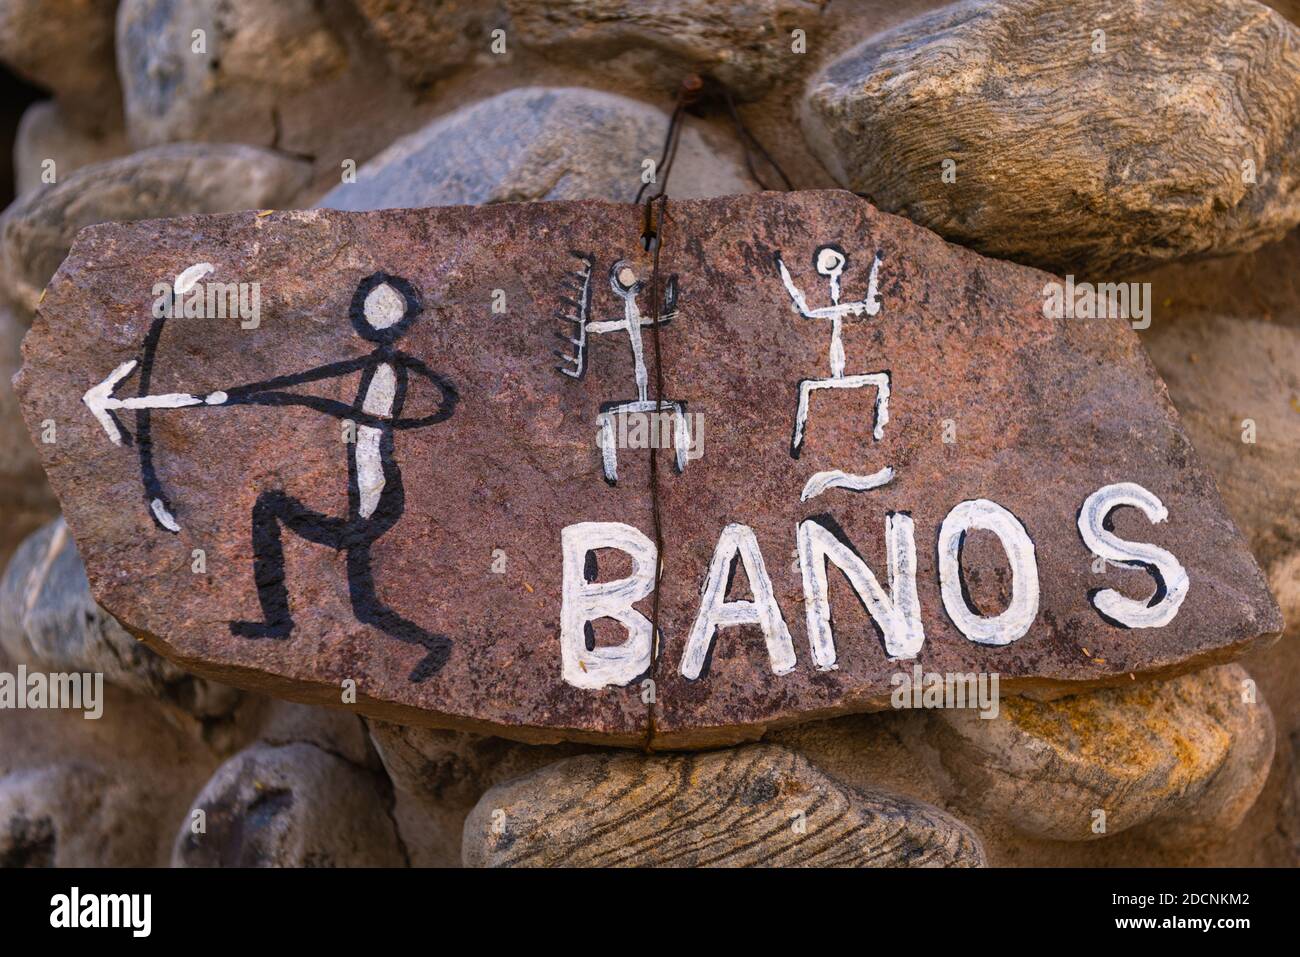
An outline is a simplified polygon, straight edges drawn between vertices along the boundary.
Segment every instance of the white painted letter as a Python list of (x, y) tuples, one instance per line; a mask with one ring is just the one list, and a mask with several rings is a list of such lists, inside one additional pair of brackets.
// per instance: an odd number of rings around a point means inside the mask
[[(996, 646), (1006, 645), (1022, 637), (1033, 623), (1038, 611), (1039, 586), (1034, 546), (1022, 524), (1010, 511), (987, 499), (963, 501), (950, 511), (941, 525), (938, 543), (939, 576), (943, 603), (949, 617), (966, 638), (977, 643)], [(972, 529), (985, 529), (997, 535), (1007, 555), (1012, 573), (1012, 598), (1004, 613), (991, 618), (983, 617), (970, 608), (963, 593), (960, 552), (967, 532)]]
[[(796, 660), (791, 637), (779, 607), (754, 533), (748, 526), (733, 523), (725, 527), (720, 536), (702, 590), (701, 605), (682, 657), (679, 672), (689, 680), (696, 680), (701, 674), (717, 628), (745, 624), (759, 624), (763, 631), (773, 673), (783, 675), (794, 669)], [(732, 565), (738, 554), (744, 568), (754, 601), (726, 601), (726, 591)]]
[(1152, 628), (1167, 625), (1176, 615), (1189, 587), (1189, 580), (1185, 570), (1171, 553), (1152, 544), (1126, 542), (1105, 528), (1104, 522), (1115, 509), (1125, 506), (1139, 508), (1153, 524), (1165, 521), (1168, 514), (1160, 499), (1137, 483), (1116, 483), (1101, 488), (1086, 499), (1078, 516), (1078, 527), (1082, 538), (1090, 551), (1110, 562), (1146, 569), (1157, 581), (1155, 592), (1148, 601), (1132, 600), (1112, 589), (1100, 589), (1089, 595), (1093, 606), (1107, 619), (1129, 628)]
[(886, 594), (863, 559), (829, 529), (811, 518), (798, 525), (797, 540), (802, 575), (808, 633), (815, 664), (819, 670), (836, 669), (837, 654), (831, 624), (826, 566), (828, 558), (842, 571), (882, 633), (885, 649), (890, 659), (911, 659), (918, 654), (925, 638), (916, 590), (916, 563), (913, 521), (907, 513), (890, 513), (886, 518), (886, 546), (890, 594)]
[[(598, 689), (609, 686), (624, 686), (650, 668), (653, 644), (651, 622), (631, 606), (653, 592), (657, 551), (653, 542), (633, 526), (610, 522), (584, 522), (567, 526), (562, 532), (563, 574), (561, 620), (562, 677), (567, 683), (578, 688)], [(587, 582), (585, 572), (588, 553), (603, 548), (616, 548), (632, 556), (632, 572), (627, 578), (606, 582)], [(625, 626), (629, 636), (622, 645), (587, 649), (586, 624), (601, 618), (612, 618)]]

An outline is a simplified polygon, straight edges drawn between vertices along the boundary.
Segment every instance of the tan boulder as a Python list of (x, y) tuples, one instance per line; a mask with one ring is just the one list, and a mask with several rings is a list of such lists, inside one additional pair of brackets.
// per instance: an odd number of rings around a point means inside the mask
[(576, 744), (527, 746), (500, 738), (469, 733), (403, 726), (371, 719), (369, 726), (371, 739), (396, 790), (395, 817), (414, 866), (459, 866), (461, 859), (461, 842), (465, 819), (483, 794), (492, 786), (523, 775), (588, 749)]
[(79, 128), (99, 133), (121, 122), (121, 98), (114, 61), (114, 18), (117, 0), (0, 0), (0, 59), (29, 81), (52, 91)]
[(1194, 841), (1207, 831), (1222, 832), (1235, 828), (1262, 789), (1273, 754), (1275, 734), (1271, 712), (1246, 672), (1238, 665), (1225, 665), (1163, 681), (1137, 684), (1042, 703), (1025, 698), (1003, 698), (998, 718), (984, 719), (971, 710), (933, 710), (923, 739), (914, 740), (917, 753), (930, 763), (949, 802), (1029, 836), (1067, 841), (1093, 840), (1154, 821), (1151, 834), (1169, 842)]
[(847, 787), (817, 769), (801, 756), (780, 746), (759, 744), (709, 753), (655, 756), (601, 752), (567, 759), (487, 791), (465, 822), (463, 858), (471, 866), (982, 866), (985, 854), (973, 831), (943, 811), (915, 800)]
[(1098, 280), (1170, 259), (1249, 250), (1281, 236), (1300, 220), (1300, 175), (1295, 144), (1300, 134), (1300, 29), (1254, 0), (999, 0), (946, 6), (867, 40), (830, 64), (809, 86), (802, 112), (803, 129), (814, 151), (839, 182), (957, 242), (995, 256)]
[(816, 41), (827, 0), (749, 0), (743, 3), (701, 3), (690, 0), (556, 0), (543, 4), (520, 0), (508, 0), (511, 33), (517, 35), (521, 44), (562, 62), (599, 70), (617, 79), (621, 87), (648, 83), (673, 93), (684, 76), (692, 72), (710, 75), (725, 84), (738, 98), (751, 99), (762, 95), (798, 63), (791, 31), (802, 28), (804, 48)]
[(52, 185), (81, 167), (109, 160), (129, 152), (124, 132), (116, 126), (97, 132), (87, 132), (70, 122), (64, 109), (56, 100), (36, 102), (24, 112), (18, 127), (14, 144), (14, 168), (16, 193), (20, 195), (31, 190)]

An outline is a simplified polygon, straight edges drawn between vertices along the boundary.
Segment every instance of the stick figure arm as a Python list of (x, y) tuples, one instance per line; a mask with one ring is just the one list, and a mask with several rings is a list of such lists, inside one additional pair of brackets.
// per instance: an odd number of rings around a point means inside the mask
[(641, 316), (638, 324), (643, 327), (666, 324), (677, 317), (678, 288), (676, 275), (672, 275), (667, 281), (665, 288), (665, 293), (658, 317)]
[(814, 311), (810, 310), (803, 293), (795, 284), (792, 277), (778, 252), (775, 258), (785, 289), (801, 315), (807, 318), (814, 318)]
[(282, 407), (287, 406), (300, 406), (312, 409), (337, 418), (350, 420), (359, 425), (381, 426), (384, 420), (346, 403), (324, 397), (277, 391), (263, 391), (236, 396), (221, 404), (236, 405), (256, 405)]
[[(275, 391), (285, 387), (318, 381), (329, 378), (348, 375), (361, 369), (366, 365), (369, 357), (358, 357), (320, 366), (300, 372), (244, 385), (225, 390), (228, 404), (246, 400), (253, 395)], [(269, 402), (257, 404), (285, 404), (282, 402)]]
[(669, 275), (666, 285), (664, 301), (661, 305), (661, 310), (657, 321), (662, 324), (668, 322), (677, 315), (678, 289), (677, 274)]
[(803, 314), (805, 318), (844, 318), (849, 316), (874, 315), (875, 311), (865, 302), (856, 301), (836, 304), (832, 306), (821, 307)]
[(427, 379), (439, 390), (440, 398), (437, 411), (425, 416), (414, 418), (399, 418), (392, 420), (391, 425), (394, 429), (410, 429), (423, 427), (444, 421), (452, 415), (459, 398), (455, 385), (447, 378), (435, 372), (419, 359), (404, 353), (398, 353), (394, 356), (403, 366)]

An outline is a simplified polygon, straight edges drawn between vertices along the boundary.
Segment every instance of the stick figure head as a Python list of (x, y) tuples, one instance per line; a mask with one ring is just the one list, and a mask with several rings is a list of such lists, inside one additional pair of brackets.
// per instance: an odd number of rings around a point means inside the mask
[(634, 299), (643, 289), (645, 285), (645, 280), (638, 278), (634, 269), (631, 264), (624, 260), (618, 260), (612, 266), (609, 273), (611, 288), (616, 295), (623, 299)]
[(358, 285), (350, 306), (350, 318), (357, 333), (369, 341), (386, 344), (398, 340), (423, 309), (420, 297), (414, 286), (405, 279), (382, 272), (377, 272), (362, 279)]
[(817, 272), (824, 277), (837, 278), (847, 266), (847, 254), (840, 248), (832, 243), (819, 247), (814, 254), (814, 264)]

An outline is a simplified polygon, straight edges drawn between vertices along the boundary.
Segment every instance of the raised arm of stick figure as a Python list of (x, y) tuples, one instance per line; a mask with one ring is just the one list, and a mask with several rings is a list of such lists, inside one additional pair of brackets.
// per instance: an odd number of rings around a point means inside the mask
[(640, 298), (647, 285), (647, 280), (638, 277), (632, 264), (620, 259), (610, 268), (610, 286), (615, 295), (624, 302), (624, 313), (622, 317), (600, 321), (588, 321), (587, 328), (590, 332), (601, 333), (613, 331), (626, 331), (635, 326), (663, 325), (675, 317), (678, 298), (678, 286), (676, 273), (666, 280), (664, 298), (657, 316), (643, 316), (640, 309)]
[(813, 262), (816, 272), (828, 280), (831, 305), (811, 309), (802, 291), (795, 283), (779, 251), (775, 253), (775, 261), (784, 286), (799, 313), (805, 318), (827, 318), (837, 320), (846, 316), (877, 315), (880, 309), (878, 289), (878, 275), (881, 257), (878, 252), (873, 259), (866, 297), (862, 300), (840, 303), (840, 278), (848, 264), (847, 254), (837, 245), (829, 244), (819, 247), (814, 253)]
[(421, 360), (402, 352), (395, 352), (392, 358), (406, 369), (423, 377), (434, 385), (439, 393), (439, 402), (437, 411), (421, 417), (409, 418), (397, 418), (391, 422), (393, 429), (415, 429), (447, 420), (453, 413), (459, 398), (456, 388), (450, 380), (432, 370)]
[(806, 318), (814, 318), (803, 293), (795, 283), (779, 252), (774, 257), (782, 280), (787, 292), (801, 315)]
[(659, 317), (643, 324), (665, 324), (677, 316), (678, 287), (677, 275), (673, 274), (668, 279), (665, 285), (665, 293)]

